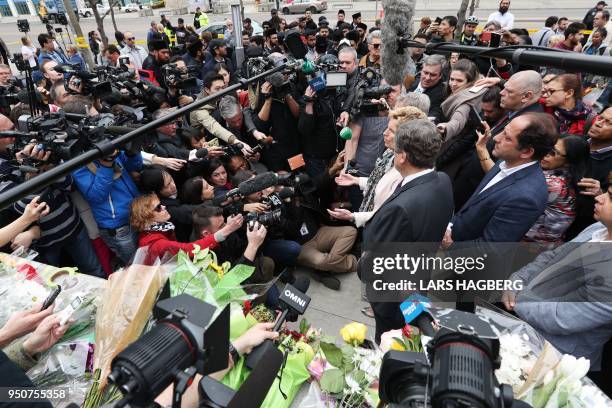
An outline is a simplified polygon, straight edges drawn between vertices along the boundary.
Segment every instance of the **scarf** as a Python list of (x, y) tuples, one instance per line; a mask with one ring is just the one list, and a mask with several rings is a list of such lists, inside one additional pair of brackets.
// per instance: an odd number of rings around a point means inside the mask
[(554, 115), (557, 120), (559, 124), (559, 130), (561, 134), (565, 133), (569, 133), (571, 127), (575, 122), (584, 121), (588, 116), (591, 112), (591, 108), (587, 106), (580, 100), (578, 100), (575, 107), (573, 109), (569, 110), (558, 108), (554, 109)]
[(377, 185), (382, 178), (391, 167), (393, 164), (394, 153), (392, 149), (387, 149), (380, 158), (377, 158), (374, 168), (367, 181), (363, 200), (359, 210), (361, 212), (365, 212), (372, 211), (374, 206), (375, 189)]
[(159, 223), (155, 223), (145, 228), (146, 233), (147, 232), (162, 232), (162, 233), (174, 231), (175, 227), (173, 223), (168, 221), (169, 222)]

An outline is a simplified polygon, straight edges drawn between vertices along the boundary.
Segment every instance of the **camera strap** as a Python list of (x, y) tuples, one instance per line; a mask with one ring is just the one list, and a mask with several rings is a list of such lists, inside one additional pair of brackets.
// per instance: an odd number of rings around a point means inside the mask
[(279, 389), (279, 391), (284, 399), (287, 400), (288, 396), (284, 393), (281, 387), (283, 374), (286, 364), (289, 352), (288, 348), (285, 348), (283, 352), (283, 357), (281, 369), (277, 378), (279, 379), (278, 385)]

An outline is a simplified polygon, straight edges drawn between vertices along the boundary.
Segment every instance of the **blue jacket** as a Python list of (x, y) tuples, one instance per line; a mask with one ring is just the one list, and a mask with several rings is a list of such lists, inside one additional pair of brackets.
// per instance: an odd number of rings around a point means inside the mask
[(132, 200), (141, 195), (128, 172), (141, 171), (143, 166), (142, 156), (140, 154), (130, 157), (121, 152), (115, 160), (115, 168), (109, 168), (101, 165), (96, 161), (91, 164), (95, 167), (95, 174), (92, 170), (92, 166), (86, 166), (76, 170), (73, 174), (77, 188), (88, 202), (92, 210), (95, 220), (100, 228), (113, 229), (129, 224), (130, 206)]
[(38, 58), (38, 63), (41, 67), (43, 63), (48, 60), (52, 60), (57, 62), (59, 64), (64, 64), (68, 63), (68, 59), (64, 56), (64, 54), (56, 50), (51, 53), (46, 52), (45, 50), (41, 50), (41, 51)]
[(469, 242), (473, 244), (496, 242), (519, 242), (547, 207), (548, 191), (546, 181), (539, 163), (533, 164), (506, 177), (481, 193), (481, 191), (500, 170), (498, 162), (485, 176), (474, 193), (462, 208), (452, 217), (452, 237), (455, 242)]
[(578, 357), (586, 357), (591, 361), (591, 371), (601, 371), (603, 345), (612, 337), (612, 279), (610, 278), (612, 269), (612, 242), (588, 242), (593, 238), (593, 233), (606, 227), (598, 222), (588, 227), (573, 240), (552, 250), (541, 253), (535, 260), (510, 276), (512, 281), (522, 281), (525, 287), (517, 294), (515, 310), (519, 317), (531, 325), (560, 351)]

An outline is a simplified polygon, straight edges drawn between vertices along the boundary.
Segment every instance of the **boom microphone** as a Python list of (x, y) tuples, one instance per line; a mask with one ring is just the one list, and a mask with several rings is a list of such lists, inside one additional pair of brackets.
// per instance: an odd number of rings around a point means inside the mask
[(409, 52), (404, 51), (398, 44), (399, 39), (411, 32), (412, 22), (415, 9), (416, 0), (383, 0), (383, 8), (385, 11), (385, 16), (382, 27), (382, 45), (381, 54), (382, 60), (381, 73), (386, 82), (390, 85), (397, 85), (401, 84), (408, 73), (414, 73), (416, 69)]

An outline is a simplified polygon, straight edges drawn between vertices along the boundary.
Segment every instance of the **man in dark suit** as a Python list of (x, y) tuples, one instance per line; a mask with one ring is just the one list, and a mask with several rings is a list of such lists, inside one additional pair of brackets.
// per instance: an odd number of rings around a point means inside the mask
[[(394, 165), (404, 179), (398, 184), (395, 191), (382, 205), (373, 217), (365, 226), (363, 236), (364, 247), (381, 242), (440, 242), (453, 212), (453, 198), (450, 180), (446, 174), (433, 170), (435, 159), (443, 142), (433, 123), (423, 118), (402, 123), (399, 127), (395, 136), (395, 148)], [(379, 343), (381, 334), (389, 330), (400, 328), (405, 324), (397, 302), (372, 302), (376, 323), (376, 332), (375, 339)]]
[(418, 78), (414, 82), (408, 91), (426, 94), (430, 100), (430, 104), (429, 117), (435, 117), (439, 123), (445, 120), (442, 110), (441, 105), (447, 96), (447, 92), (445, 83), (443, 79), (446, 65), (446, 58), (441, 55), (432, 55), (424, 57), (421, 71)]
[(548, 193), (547, 186), (539, 161), (552, 150), (558, 137), (555, 120), (549, 115), (541, 113), (528, 113), (512, 119), (502, 132), (493, 137), (495, 144), (493, 155), (500, 160), (485, 176), (474, 193), (460, 211), (455, 214), (445, 236), (443, 246), (447, 248), (455, 242), (468, 242), (472, 244), (481, 245), (492, 242), (518, 242), (543, 212), (547, 204)]

